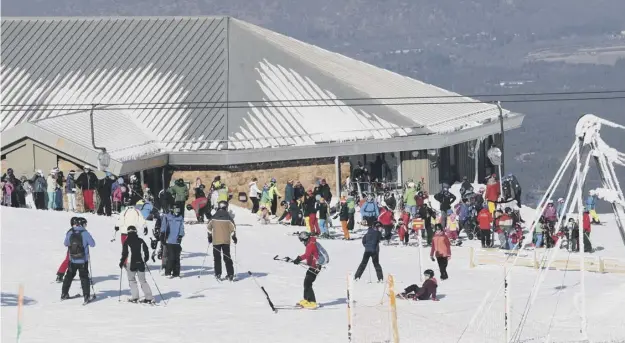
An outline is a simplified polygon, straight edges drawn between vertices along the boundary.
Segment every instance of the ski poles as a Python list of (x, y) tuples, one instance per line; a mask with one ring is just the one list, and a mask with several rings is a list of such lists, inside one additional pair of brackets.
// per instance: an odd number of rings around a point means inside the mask
[[(278, 261), (287, 263), (291, 263), (295, 260), (290, 259), (292, 258), (286, 257), (280, 258), (279, 255), (275, 255), (273, 259), (276, 261)], [(322, 271), (320, 270), (326, 267), (324, 266), (320, 266), (317, 268), (313, 268), (307, 265), (300, 264), (296, 264), (299, 266), (306, 269), (312, 269), (316, 271), (317, 272)]]
[(167, 306), (167, 302), (165, 298), (163, 296), (155, 280), (147, 263), (144, 262), (144, 264), (153, 281), (156, 288), (159, 294), (159, 295), (163, 301), (165, 306)]
[(90, 255), (88, 255), (89, 273), (89, 278), (93, 294), (91, 299), (95, 299), (96, 297), (96, 293), (97, 293), (94, 287), (94, 285), (92, 277), (93, 276), (92, 269), (92, 264), (90, 259)]
[(274, 313), (276, 313), (278, 312), (271, 300), (267, 292), (264, 287), (259, 284), (256, 278), (251, 271), (248, 271), (248, 273), (252, 278), (257, 286), (263, 291), (266, 296), (267, 302), (268, 300), (269, 305)]
[(110, 242), (114, 242), (116, 239), (116, 235), (117, 231), (114, 231), (113, 237), (110, 241)]
[(199, 272), (198, 277), (199, 279), (202, 274), (203, 273), (206, 260), (207, 257), (209, 253), (211, 243), (209, 243), (207, 247), (207, 248), (202, 264), (200, 268), (200, 274)]
[(119, 291), (118, 302), (121, 302), (122, 286), (123, 267), (121, 268), (120, 269), (120, 278)]

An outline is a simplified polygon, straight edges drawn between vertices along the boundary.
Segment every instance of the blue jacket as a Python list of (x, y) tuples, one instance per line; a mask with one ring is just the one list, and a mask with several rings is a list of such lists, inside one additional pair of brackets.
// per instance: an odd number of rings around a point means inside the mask
[(382, 235), (380, 231), (379, 231), (374, 228), (370, 227), (367, 232), (362, 239), (362, 243), (365, 248), (365, 252), (375, 253), (379, 251), (379, 244), (382, 239)]
[(161, 231), (165, 236), (165, 240), (167, 244), (180, 244), (178, 241), (178, 237), (184, 237), (185, 233), (184, 228), (184, 220), (183, 216), (175, 216), (170, 213), (162, 216), (161, 227)]
[(379, 208), (375, 200), (371, 200), (373, 201), (368, 201), (364, 203), (361, 209), (361, 213), (362, 217), (378, 217), (380, 213), (379, 212)]
[(471, 206), (464, 203), (461, 203), (459, 209), (459, 213), (458, 215), (460, 220), (462, 221), (466, 220), (469, 216), (471, 211)]
[(294, 188), (292, 184), (287, 183), (286, 187), (285, 188), (285, 198), (284, 200), (288, 203), (289, 203), (293, 200), (294, 196)]
[(140, 211), (143, 217), (147, 220), (153, 209), (154, 208), (152, 203), (148, 202), (145, 203), (141, 205), (135, 205), (135, 208), (139, 211)]
[(93, 238), (88, 231), (82, 227), (78, 226), (71, 229), (67, 232), (65, 237), (64, 244), (67, 247), (69, 247), (69, 243), (70, 237), (73, 231), (81, 231), (83, 244), (85, 253), (85, 259), (74, 259), (70, 258), (71, 263), (81, 264), (87, 262), (89, 259), (89, 247), (95, 247), (95, 242)]
[(588, 196), (588, 197), (585, 202), (585, 203), (587, 210), (595, 210), (596, 202), (596, 200), (594, 196)]
[(76, 187), (75, 181), (73, 176), (72, 174), (68, 174), (66, 181), (65, 189), (67, 194), (71, 194), (75, 193), (74, 190)]

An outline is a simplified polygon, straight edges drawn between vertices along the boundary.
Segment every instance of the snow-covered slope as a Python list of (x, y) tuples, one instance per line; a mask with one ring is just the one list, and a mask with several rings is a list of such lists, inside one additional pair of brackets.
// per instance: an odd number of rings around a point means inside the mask
[[(207, 247), (205, 227), (201, 225), (187, 225), (187, 235), (183, 241), (182, 279), (169, 280), (158, 275), (158, 264), (150, 264), (159, 288), (168, 302), (168, 306), (150, 307), (118, 302), (120, 241), (111, 242), (113, 219), (88, 215), (88, 227), (98, 245), (91, 250), (93, 274), (98, 297), (95, 302), (83, 307), (78, 299), (59, 303), (60, 285), (52, 282), (65, 253), (62, 243), (70, 218), (68, 213), (1, 208), (2, 342), (15, 340), (17, 321), (16, 296), (20, 282), (25, 288), (22, 342), (122, 342), (131, 339), (149, 342), (292, 342), (347, 342), (346, 273), (355, 271), (360, 261), (363, 249), (359, 241), (321, 240), (331, 258), (331, 265), (320, 274), (314, 286), (318, 302), (324, 306), (317, 310), (281, 310), (276, 314), (271, 311), (262, 292), (247, 274), (248, 269), (266, 289), (276, 306), (290, 306), (301, 299), (305, 268), (272, 260), (275, 255), (294, 257), (305, 249), (295, 237), (287, 234), (290, 228), (277, 225), (259, 226), (246, 210), (236, 208), (239, 242), (236, 251), (238, 283), (219, 283), (212, 276), (212, 252), (207, 259), (207, 272), (201, 278), (197, 278)], [(491, 299), (498, 300), (495, 292), (503, 279), (503, 268), (496, 266), (482, 266), (470, 270), (468, 264), (468, 247), (454, 248), (449, 270), (450, 279), (439, 283), (440, 302), (419, 302), (397, 301), (400, 342), (457, 342), (462, 335), (462, 342), (492, 342), (503, 327), (502, 308), (499, 302), (479, 315), (485, 322), (483, 330), (471, 328), (463, 332), (487, 293), (493, 291)], [(550, 271), (522, 335), (527, 338), (542, 336), (549, 332), (554, 343), (579, 340), (579, 313), (573, 301), (580, 288), (579, 272)], [(589, 334), (594, 341), (625, 342), (625, 275), (588, 273), (586, 279)], [(369, 284), (369, 269), (355, 285), (353, 295), (355, 299), (354, 342), (381, 342), (391, 339), (387, 301), (377, 306), (385, 291), (384, 284)], [(395, 277), (397, 290), (419, 281), (419, 256), (417, 248), (382, 246), (380, 256), (385, 275), (391, 272)], [(513, 329), (518, 323), (537, 272), (529, 268), (520, 267), (513, 269), (511, 283)], [(625, 258), (625, 248), (619, 245), (618, 234), (605, 215), (608, 224), (593, 230), (593, 241), (608, 256)], [(130, 295), (125, 274), (122, 281), (122, 299)], [(425, 258), (423, 267), (438, 270), (433, 262)], [(74, 281), (70, 294), (80, 292), (79, 282)], [(160, 302), (153, 280), (147, 276), (153, 291)]]

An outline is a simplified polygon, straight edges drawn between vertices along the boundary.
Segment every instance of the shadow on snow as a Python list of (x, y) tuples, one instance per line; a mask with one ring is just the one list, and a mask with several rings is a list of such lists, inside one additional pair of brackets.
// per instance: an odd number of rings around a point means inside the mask
[[(1, 295), (1, 306), (17, 306), (18, 304), (18, 295), (13, 293), (8, 293), (2, 292)], [(37, 303), (35, 299), (24, 296), (23, 301), (23, 305), (33, 305)]]

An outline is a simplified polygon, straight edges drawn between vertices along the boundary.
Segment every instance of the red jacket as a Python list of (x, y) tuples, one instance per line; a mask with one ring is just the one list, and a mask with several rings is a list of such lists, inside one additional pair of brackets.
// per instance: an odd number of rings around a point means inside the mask
[(403, 212), (401, 216), (402, 221), (407, 225), (410, 220), (410, 214), (407, 212)]
[(378, 218), (378, 221), (383, 225), (392, 225), (394, 220), (393, 213), (394, 212), (390, 211), (383, 209), (382, 208), (381, 213)]
[(316, 243), (316, 237), (310, 237), (306, 246), (306, 249), (304, 254), (300, 256), (301, 261), (305, 261), (308, 266), (316, 269), (317, 267), (317, 263), (319, 256), (319, 254)]
[(493, 218), (491, 214), (486, 207), (479, 212), (479, 213), (477, 217), (477, 221), (480, 229), (483, 230), (490, 230), (492, 226)]
[(430, 256), (443, 257), (451, 257), (451, 245), (448, 237), (442, 232), (437, 232), (434, 236), (432, 240), (432, 244), (430, 254)]
[(590, 233), (591, 231), (591, 223), (590, 216), (588, 212), (584, 212), (583, 215), (583, 231), (586, 232)]
[(487, 185), (485, 195), (485, 199), (488, 201), (497, 202), (500, 196), (500, 184), (499, 182), (495, 182), (495, 183)]

